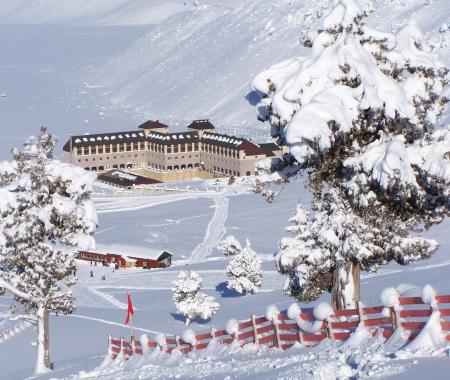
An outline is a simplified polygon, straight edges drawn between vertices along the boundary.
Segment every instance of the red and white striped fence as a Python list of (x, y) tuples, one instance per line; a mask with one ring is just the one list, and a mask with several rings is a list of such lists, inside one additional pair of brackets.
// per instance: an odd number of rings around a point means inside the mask
[[(389, 307), (383, 306), (360, 307), (356, 309), (338, 310), (334, 311), (329, 318), (322, 321), (316, 319), (312, 309), (301, 311), (297, 316), (297, 321), (288, 317), (293, 313), (286, 311), (278, 312), (274, 317), (258, 316), (252, 315), (250, 319), (237, 322), (235, 332), (231, 334), (225, 330), (213, 330), (195, 335), (195, 343), (183, 341), (182, 336), (176, 335), (157, 337), (153, 341), (145, 335), (139, 340), (132, 339), (130, 343), (122, 338), (116, 339), (109, 337), (109, 355), (114, 359), (120, 355), (126, 359), (133, 355), (139, 355), (152, 350), (160, 350), (169, 353), (176, 349), (185, 354), (195, 350), (206, 349), (213, 338), (222, 344), (230, 344), (236, 342), (242, 346), (249, 343), (253, 343), (262, 346), (286, 349), (298, 342), (305, 346), (312, 346), (327, 338), (339, 341), (347, 340), (360, 324), (366, 327), (373, 336), (380, 334), (385, 338), (389, 338), (395, 330), (401, 328), (408, 334), (408, 341), (412, 341), (420, 332), (424, 328), (434, 311), (439, 311), (440, 324), (443, 339), (450, 343), (450, 295), (435, 296), (432, 305), (423, 302), (421, 297), (399, 297), (395, 305)], [(319, 327), (315, 332), (299, 327), (298, 318), (306, 323), (316, 323)]]

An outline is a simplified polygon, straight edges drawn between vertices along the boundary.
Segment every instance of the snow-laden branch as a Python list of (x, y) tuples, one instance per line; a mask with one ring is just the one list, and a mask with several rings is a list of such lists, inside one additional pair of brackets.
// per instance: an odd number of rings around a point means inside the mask
[(32, 299), (32, 297), (28, 294), (23, 292), (11, 284), (5, 281), (4, 279), (0, 278), (0, 288), (2, 288), (8, 291), (14, 295), (15, 296), (23, 300), (28, 301)]

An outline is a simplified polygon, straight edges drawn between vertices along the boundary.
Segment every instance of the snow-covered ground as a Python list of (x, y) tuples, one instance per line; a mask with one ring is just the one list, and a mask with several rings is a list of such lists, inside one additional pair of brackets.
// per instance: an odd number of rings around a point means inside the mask
[[(97, 243), (106, 244), (126, 241), (134, 246), (168, 249), (174, 253), (174, 266), (166, 269), (146, 271), (137, 269), (113, 271), (109, 268), (80, 263), (78, 273), (80, 279), (75, 291), (78, 310), (71, 316), (51, 316), (51, 351), (56, 370), (47, 378), (60, 378), (73, 375), (77, 378), (83, 378), (81, 371), (89, 372), (101, 363), (107, 350), (107, 335), (129, 336), (128, 328), (123, 325), (126, 312), (126, 292), (130, 290), (136, 310), (134, 328), (136, 334), (161, 332), (168, 333), (180, 333), (185, 330), (184, 319), (177, 314), (171, 298), (172, 283), (180, 271), (187, 268), (196, 270), (203, 279), (203, 288), (206, 293), (215, 297), (222, 306), (210, 322), (194, 321), (191, 327), (196, 331), (208, 330), (212, 324), (222, 328), (230, 318), (245, 319), (252, 313), (262, 315), (269, 304), (276, 304), (280, 310), (288, 307), (292, 300), (282, 294), (283, 279), (276, 271), (270, 257), (276, 248), (277, 240), (298, 199), (308, 200), (310, 194), (298, 192), (298, 186), (285, 186), (274, 205), (268, 205), (259, 194), (238, 194), (232, 189), (217, 193), (198, 193), (195, 198), (181, 195), (97, 199), (100, 226), (96, 237)], [(378, 345), (374, 340), (355, 353), (350, 349), (343, 357), (336, 348), (325, 348), (300, 351), (296, 349), (284, 353), (269, 351), (232, 354), (228, 352), (216, 356), (212, 351), (205, 357), (185, 360), (162, 358), (151, 359), (145, 366), (130, 364), (124, 372), (116, 368), (111, 372), (105, 372), (101, 378), (206, 378), (261, 378), (263, 372), (265, 378), (294, 378), (300, 371), (305, 373), (305, 378), (334, 378), (333, 372), (348, 365), (360, 368), (360, 377), (370, 377), (369, 373), (378, 373), (385, 376), (405, 371), (402, 376), (417, 370), (424, 371), (435, 361), (443, 371), (449, 367), (448, 357), (421, 359), (391, 359), (378, 352), (376, 357), (372, 357)], [(409, 284), (419, 287), (431, 282), (441, 293), (450, 293), (448, 274), (450, 263), (450, 241), (446, 235), (450, 225), (447, 221), (427, 232), (440, 241), (441, 247), (432, 259), (403, 267), (392, 263), (374, 275), (363, 275), (363, 301), (367, 304), (379, 304), (380, 291), (389, 285)], [(242, 239), (248, 236), (252, 242), (252, 246), (263, 258), (264, 277), (261, 291), (254, 295), (238, 296), (226, 289), (225, 268), (228, 261), (215, 250), (204, 249), (206, 239), (209, 246), (214, 246), (224, 229)], [(0, 353), (20, 352), (20, 355), (0, 355), (0, 378), (21, 379), (32, 374), (35, 351), (35, 333), (33, 328), (25, 328), (9, 339), (0, 343)], [(225, 214), (218, 208), (214, 202), (228, 200)], [(202, 259), (197, 262), (196, 257), (188, 256), (193, 252), (201, 252)], [(7, 299), (2, 299), (1, 308), (6, 308)], [(94, 271), (94, 278), (89, 277), (90, 269)], [(436, 379), (446, 378), (437, 373)], [(322, 300), (330, 299), (327, 294)], [(107, 280), (100, 280), (104, 274)]]
[[(0, 100), (0, 122), (3, 139), (0, 145), (0, 159), (7, 159), (9, 150), (44, 124), (64, 142), (70, 133), (83, 133), (136, 128), (137, 122), (153, 117), (180, 124), (193, 118), (210, 117), (223, 131), (265, 137), (267, 127), (256, 123), (254, 108), (256, 99), (247, 86), (253, 75), (281, 60), (302, 53), (299, 41), (300, 33), (316, 27), (329, 1), (278, 0), (238, 1), (200, 1), (200, 7), (193, 7), (192, 1), (151, 1), (111, 0), (73, 1), (45, 0), (0, 0), (0, 94), (6, 88), (7, 100)], [(131, 363), (125, 372), (115, 368), (110, 372), (87, 374), (101, 363), (107, 350), (107, 335), (126, 336), (130, 333), (123, 324), (126, 308), (126, 291), (130, 290), (136, 310), (135, 334), (157, 332), (178, 333), (184, 330), (184, 321), (176, 313), (171, 297), (172, 282), (184, 268), (196, 270), (203, 279), (204, 291), (218, 300), (222, 307), (208, 323), (193, 322), (193, 330), (209, 329), (210, 325), (224, 326), (229, 318), (244, 319), (251, 313), (263, 314), (267, 305), (276, 304), (282, 310), (293, 301), (281, 293), (284, 279), (276, 271), (270, 259), (298, 200), (308, 201), (310, 197), (299, 179), (283, 189), (272, 206), (257, 194), (236, 194), (232, 189), (224, 193), (190, 193), (156, 196), (98, 198), (99, 224), (96, 240), (99, 244), (129, 244), (143, 248), (166, 249), (174, 253), (174, 267), (162, 270), (119, 270), (80, 264), (78, 271), (80, 279), (76, 288), (77, 310), (72, 316), (51, 316), (51, 353), (56, 371), (42, 378), (81, 378), (90, 376), (108, 379), (133, 378), (280, 378), (289, 379), (306, 378), (331, 379), (351, 367), (360, 378), (395, 375), (398, 379), (420, 379), (432, 375), (436, 380), (449, 378), (450, 364), (448, 356), (402, 359), (379, 353), (376, 342), (369, 342), (358, 350), (346, 350), (344, 354), (327, 343), (315, 349), (280, 352), (210, 352), (207, 357), (180, 359), (154, 358), (145, 363)], [(450, 267), (450, 221), (446, 221), (424, 233), (438, 240), (441, 246), (431, 259), (404, 267), (392, 263), (374, 275), (365, 274), (362, 281), (363, 301), (367, 304), (378, 304), (380, 291), (387, 286), (410, 284), (420, 287), (430, 282), (441, 293), (450, 293), (449, 271)], [(237, 297), (226, 289), (225, 268), (227, 264), (214, 247), (219, 239), (230, 232), (243, 243), (247, 237), (263, 259), (264, 276), (262, 290), (253, 296)], [(413, 19), (439, 47), (438, 30), (450, 13), (450, 3), (445, 0), (379, 0), (372, 3), (381, 10), (370, 18), (373, 24), (389, 29)], [(32, 375), (35, 355), (35, 330), (24, 326), (0, 343), (0, 379), (22, 379)], [(438, 54), (449, 65), (449, 50), (443, 42)], [(0, 333), (14, 325), (14, 321), (0, 321)], [(8, 296), (0, 297), (0, 311), (8, 307)]]

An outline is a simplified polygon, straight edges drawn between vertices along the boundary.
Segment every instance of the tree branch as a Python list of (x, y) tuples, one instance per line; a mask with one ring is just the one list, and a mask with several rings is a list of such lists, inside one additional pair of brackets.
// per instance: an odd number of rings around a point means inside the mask
[(15, 296), (24, 300), (29, 301), (31, 298), (32, 297), (28, 294), (21, 291), (9, 283), (4, 280), (0, 278), (0, 288), (2, 288), (8, 291), (14, 295)]

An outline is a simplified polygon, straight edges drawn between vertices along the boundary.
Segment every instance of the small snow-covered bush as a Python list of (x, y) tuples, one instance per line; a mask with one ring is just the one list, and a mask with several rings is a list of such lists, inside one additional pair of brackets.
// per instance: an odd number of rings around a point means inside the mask
[(176, 281), (174, 281), (175, 288), (173, 290), (173, 299), (178, 312), (186, 317), (186, 326), (190, 323), (193, 318), (198, 317), (205, 319), (211, 318), (217, 311), (220, 305), (215, 301), (214, 297), (205, 294), (200, 292), (202, 285), (202, 280), (196, 272), (192, 271), (181, 271)]
[(262, 281), (262, 273), (261, 262), (256, 253), (251, 247), (249, 241), (239, 254), (235, 256), (226, 269), (226, 273), (228, 280), (228, 288), (236, 291), (239, 293), (251, 293), (256, 292), (261, 285)]
[(239, 253), (242, 249), (241, 245), (237, 239), (232, 235), (228, 235), (227, 237), (219, 242), (217, 246), (217, 249), (223, 253), (225, 257), (232, 256), (233, 256)]
[(177, 280), (172, 283), (176, 286), (173, 290), (173, 299), (176, 304), (186, 299), (194, 297), (198, 293), (202, 286), (202, 280), (196, 272), (192, 271), (181, 271), (179, 275)]
[(216, 313), (219, 308), (219, 303), (215, 301), (215, 298), (204, 293), (200, 292), (191, 297), (186, 299), (176, 304), (177, 310), (178, 312), (186, 317), (186, 325), (189, 325), (192, 319), (198, 317), (205, 320), (209, 319)]

